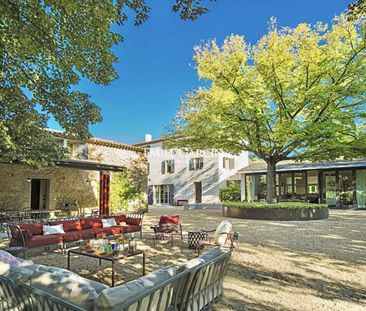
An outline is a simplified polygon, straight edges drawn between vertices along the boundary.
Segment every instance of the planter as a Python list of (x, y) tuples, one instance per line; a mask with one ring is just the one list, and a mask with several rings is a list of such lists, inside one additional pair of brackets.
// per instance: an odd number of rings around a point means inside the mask
[(250, 208), (228, 207), (223, 206), (222, 211), (222, 215), (225, 217), (234, 218), (249, 219), (266, 220), (289, 221), (315, 220), (324, 219), (328, 218), (329, 214), (328, 208), (315, 208), (311, 209), (307, 208), (291, 209), (285, 209), (263, 208)]

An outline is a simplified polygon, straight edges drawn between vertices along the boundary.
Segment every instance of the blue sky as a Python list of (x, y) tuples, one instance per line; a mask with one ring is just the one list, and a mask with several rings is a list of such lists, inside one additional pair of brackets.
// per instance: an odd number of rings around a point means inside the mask
[[(214, 3), (208, 5), (210, 12), (195, 21), (181, 21), (178, 15), (171, 11), (171, 5), (174, 1), (162, 0), (158, 1), (146, 0), (152, 7), (150, 18), (146, 23), (137, 27), (133, 26), (132, 20), (125, 26), (117, 29), (124, 37), (124, 42), (113, 48), (120, 61), (115, 66), (120, 78), (108, 86), (101, 86), (85, 81), (80, 82), (79, 90), (90, 94), (93, 102), (97, 103), (102, 109), (103, 121), (96, 125), (91, 126), (90, 131), (94, 136), (126, 143), (136, 143), (142, 141), (145, 133), (151, 133), (155, 139), (163, 133), (165, 125), (171, 121), (180, 103), (180, 99), (188, 92), (203, 84), (198, 79), (192, 60), (194, 46), (205, 40), (216, 38), (220, 43), (227, 35), (236, 34), (244, 35), (247, 42), (256, 43), (260, 37), (266, 33), (269, 19), (276, 16), (279, 26), (294, 26), (302, 22), (313, 23), (317, 21), (329, 22), (334, 16), (344, 10), (351, 0), (260, 0), (256, 1), (242, 0), (218, 0)], [(58, 128), (54, 122), (50, 121), (48, 125), (52, 128)]]

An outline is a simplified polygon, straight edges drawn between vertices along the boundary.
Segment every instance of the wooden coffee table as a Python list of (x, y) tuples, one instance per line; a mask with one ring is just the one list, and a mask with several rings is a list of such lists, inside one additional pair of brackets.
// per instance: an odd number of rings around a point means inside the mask
[(92, 252), (88, 252), (86, 251), (82, 248), (77, 248), (79, 249), (72, 249), (68, 251), (68, 258), (67, 269), (70, 270), (70, 255), (73, 254), (99, 259), (99, 264), (101, 265), (102, 260), (108, 261), (111, 262), (112, 272), (112, 287), (116, 286), (115, 285), (115, 263), (122, 259), (139, 255), (142, 255), (143, 273), (144, 276), (145, 274), (145, 254), (143, 250), (136, 250), (136, 251), (132, 253), (128, 253), (127, 251), (117, 251), (111, 254), (97, 254)]

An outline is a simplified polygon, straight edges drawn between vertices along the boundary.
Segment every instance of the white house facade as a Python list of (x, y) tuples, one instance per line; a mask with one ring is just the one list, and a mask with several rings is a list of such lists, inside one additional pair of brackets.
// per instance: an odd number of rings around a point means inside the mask
[(187, 153), (179, 149), (163, 149), (163, 140), (151, 140), (151, 135), (146, 135), (145, 142), (134, 145), (145, 149), (149, 165), (148, 192), (148, 200), (150, 205), (170, 205), (203, 204), (219, 204), (219, 189), (226, 186), (230, 181), (240, 182), (240, 176), (236, 171), (248, 165), (248, 153), (244, 152), (238, 155), (233, 155), (228, 153), (211, 151), (203, 151)]

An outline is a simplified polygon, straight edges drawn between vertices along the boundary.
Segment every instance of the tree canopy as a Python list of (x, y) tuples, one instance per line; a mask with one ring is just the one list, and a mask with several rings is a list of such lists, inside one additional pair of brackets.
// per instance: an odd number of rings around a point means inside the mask
[[(77, 90), (77, 86), (81, 78), (85, 78), (97, 84), (107, 85), (118, 77), (113, 65), (118, 59), (111, 50), (112, 46), (122, 41), (122, 36), (111, 29), (112, 24), (123, 26), (128, 18), (127, 11), (135, 13), (134, 24), (139, 25), (146, 20), (151, 9), (144, 0), (94, 0), (90, 1), (76, 0), (0, 0), (1, 19), (0, 24), (0, 161), (16, 161), (32, 165), (44, 165), (63, 156), (63, 149), (54, 142), (50, 133), (44, 130), (51, 115), (67, 133), (81, 139), (89, 138), (88, 125), (101, 121), (100, 108), (90, 100), (90, 96)], [(207, 0), (176, 0), (171, 8), (184, 20), (189, 19), (194, 20), (200, 15), (206, 13), (208, 9), (200, 4)]]
[(169, 134), (181, 138), (168, 141), (166, 145), (194, 149), (217, 149), (236, 154), (244, 150), (250, 151), (267, 163), (267, 201), (273, 202), (275, 198), (275, 166), (280, 161), (288, 159), (302, 160), (306, 159), (315, 160), (330, 159), (342, 156), (356, 156), (351, 147), (364, 132), (366, 93), (366, 62), (365, 19), (361, 18), (349, 20), (345, 14), (333, 19), (332, 25), (320, 23), (313, 25), (303, 23), (294, 28), (285, 27), (279, 28), (274, 20), (271, 20), (268, 33), (253, 46), (245, 41), (243, 36), (233, 35), (225, 39), (221, 47), (215, 39), (195, 48), (195, 60), (199, 77), (209, 83), (209, 86), (196, 89), (187, 95), (181, 105)]

